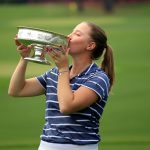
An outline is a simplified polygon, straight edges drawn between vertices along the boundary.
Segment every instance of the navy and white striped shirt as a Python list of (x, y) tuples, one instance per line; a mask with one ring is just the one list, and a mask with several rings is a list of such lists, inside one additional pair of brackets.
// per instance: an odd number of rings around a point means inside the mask
[(100, 141), (100, 135), (98, 134), (99, 130), (99, 121), (101, 117), (107, 100), (109, 87), (109, 80), (106, 74), (94, 63), (87, 68), (87, 69), (77, 76), (70, 80), (70, 84), (72, 91), (76, 91), (80, 86), (83, 86), (88, 88), (96, 92), (99, 97), (99, 98), (96, 103), (92, 104), (91, 106), (84, 109), (80, 111), (73, 113), (69, 115), (65, 115), (60, 112), (59, 107), (57, 96), (58, 71), (58, 68), (56, 67), (47, 72), (41, 76), (37, 77), (37, 78), (44, 88), (45, 88), (46, 92), (46, 109), (45, 118), (46, 122), (44, 126), (42, 135), (41, 136), (41, 140), (54, 143), (57, 143), (66, 144), (64, 143), (81, 145), (88, 144), (94, 144)]

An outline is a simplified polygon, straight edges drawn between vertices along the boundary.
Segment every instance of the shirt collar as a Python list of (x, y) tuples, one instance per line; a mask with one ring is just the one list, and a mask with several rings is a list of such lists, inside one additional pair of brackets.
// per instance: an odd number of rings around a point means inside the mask
[[(78, 77), (84, 75), (88, 75), (88, 74), (96, 72), (98, 70), (100, 70), (99, 66), (95, 63), (93, 63), (89, 65), (84, 71), (77, 75)], [(69, 68), (70, 70), (72, 66), (70, 66)]]

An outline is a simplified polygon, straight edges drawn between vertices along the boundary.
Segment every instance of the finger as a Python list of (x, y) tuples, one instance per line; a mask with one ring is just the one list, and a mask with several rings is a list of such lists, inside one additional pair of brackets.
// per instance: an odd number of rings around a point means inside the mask
[(29, 50), (30, 50), (34, 47), (32, 45), (28, 45), (27, 48)]
[(55, 60), (56, 59), (54, 55), (51, 54), (49, 55), (54, 62)]
[(23, 45), (22, 44), (18, 46), (17, 49), (18, 50), (22, 50)]
[(53, 58), (56, 57), (56, 53), (55, 55), (54, 51), (52, 51), (48, 54)]
[(53, 50), (52, 49), (51, 47), (46, 46), (44, 49), (45, 54), (46, 52), (49, 53)]
[(18, 52), (23, 53), (29, 51), (27, 48), (25, 49), (17, 49)]
[(70, 48), (67, 48), (66, 53), (68, 56), (69, 54)]
[(61, 51), (55, 48), (53, 50), (52, 48), (52, 53), (56, 56), (60, 56), (61, 52)]
[(52, 61), (55, 61), (60, 58), (59, 57), (54, 51), (52, 51), (49, 53), (50, 57), (54, 60)]
[(20, 47), (19, 45), (17, 49), (19, 50), (23, 50), (23, 49), (27, 50), (28, 49), (25, 45), (21, 44)]
[(43, 51), (40, 57), (42, 59), (46, 58), (45, 57), (45, 55), (44, 51)]
[(60, 51), (63, 53), (61, 54), (65, 54), (65, 50), (64, 46), (60, 46)]
[(21, 44), (15, 36), (14, 40), (15, 38), (15, 44), (18, 46), (22, 45)]

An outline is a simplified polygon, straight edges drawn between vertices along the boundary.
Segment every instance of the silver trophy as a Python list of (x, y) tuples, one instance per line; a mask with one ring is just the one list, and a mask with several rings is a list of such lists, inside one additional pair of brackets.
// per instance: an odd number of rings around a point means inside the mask
[(68, 40), (67, 36), (53, 32), (48, 31), (36, 28), (27, 27), (21, 26), (18, 27), (18, 32), (17, 37), (18, 41), (26, 46), (31, 45), (33, 46), (33, 55), (30, 57), (26, 57), (23, 59), (37, 63), (49, 65), (51, 64), (50, 61), (47, 60), (45, 56), (46, 55), (45, 48), (48, 47), (56, 50), (60, 50), (60, 46), (65, 47), (69, 46), (68, 45)]

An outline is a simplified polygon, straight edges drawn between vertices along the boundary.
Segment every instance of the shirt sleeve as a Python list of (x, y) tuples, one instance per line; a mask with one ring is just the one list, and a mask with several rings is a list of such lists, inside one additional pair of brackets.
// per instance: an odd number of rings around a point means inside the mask
[(109, 80), (107, 76), (105, 75), (106, 76), (102, 75), (98, 74), (99, 75), (95, 75), (91, 77), (85, 82), (81, 85), (84, 86), (94, 91), (100, 98), (101, 99), (106, 100), (108, 96), (109, 84)]
[(37, 77), (36, 78), (44, 88), (45, 89), (46, 89), (46, 85), (47, 75), (48, 72), (46, 72), (42, 75)]

